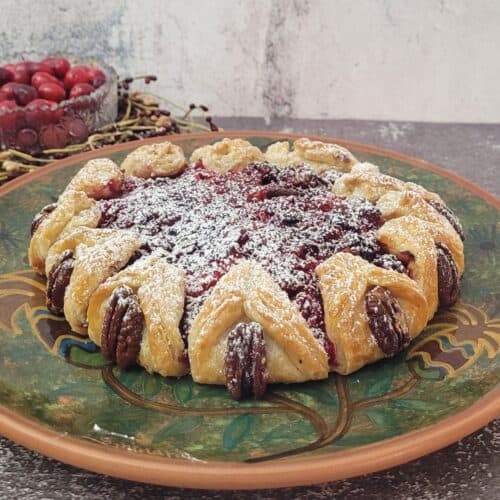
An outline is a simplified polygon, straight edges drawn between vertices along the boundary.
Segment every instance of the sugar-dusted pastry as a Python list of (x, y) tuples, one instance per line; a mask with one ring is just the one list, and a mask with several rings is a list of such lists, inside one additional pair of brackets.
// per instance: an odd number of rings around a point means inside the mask
[(187, 164), (182, 149), (171, 143), (141, 146), (122, 162), (122, 172), (112, 161), (90, 161), (75, 177), (54, 206), (46, 207), (34, 221), (29, 262), (48, 276), (47, 305), (53, 313), (64, 313), (74, 331), (89, 334), (104, 356), (124, 368), (137, 363), (150, 372), (180, 377), (189, 371), (197, 383), (225, 385), (234, 398), (263, 397), (269, 384), (324, 379), (331, 370), (345, 375), (383, 358), (394, 356), (423, 330), (439, 306), (446, 307), (457, 301), (464, 266), (463, 231), (458, 220), (437, 193), (381, 173), (376, 165), (358, 161), (349, 151), (338, 145), (301, 138), (292, 143), (280, 142), (270, 145), (265, 154), (244, 139), (224, 139), (196, 150)]
[(406, 215), (412, 215), (424, 220), (443, 226), (443, 227), (456, 232), (463, 241), (464, 235), (463, 229), (459, 220), (453, 212), (442, 202), (434, 200), (427, 200), (420, 194), (413, 191), (389, 191), (379, 198), (376, 205), (381, 211), (383, 217), (387, 220), (400, 217)]
[(118, 167), (112, 160), (104, 158), (89, 160), (84, 167), (76, 174), (67, 186), (66, 190), (83, 191), (88, 196), (97, 200), (110, 198), (118, 195), (121, 191), (123, 180), (123, 174)]
[(234, 170), (239, 170), (251, 163), (263, 160), (263, 155), (261, 151), (247, 141), (242, 139), (228, 139), (226, 138), (211, 145), (204, 146), (197, 149), (191, 154), (190, 162), (201, 162), (206, 169), (222, 174)]
[(183, 150), (178, 146), (168, 141), (159, 143), (144, 145), (131, 152), (122, 162), (121, 168), (126, 175), (135, 176), (144, 178), (172, 176), (178, 174), (186, 165), (186, 160)]
[(417, 193), (427, 200), (442, 203), (440, 196), (425, 189), (421, 186), (410, 182), (404, 182), (391, 176), (380, 173), (373, 169), (371, 164), (358, 164), (352, 171), (342, 175), (334, 185), (333, 190), (336, 194), (349, 196), (353, 195), (362, 197), (375, 204), (381, 196), (391, 191), (409, 191)]
[(28, 252), (29, 264), (39, 273), (44, 275), (45, 261), (50, 248), (60, 236), (79, 226), (96, 227), (100, 219), (100, 211), (95, 201), (87, 196), (84, 192), (67, 189), (59, 198), (58, 202), (45, 207), (34, 218), (31, 229), (32, 235)]
[(335, 349), (335, 362), (333, 370), (342, 374), (349, 374), (368, 364), (385, 357), (392, 357), (407, 346), (411, 340), (418, 335), (427, 323), (427, 301), (416, 283), (405, 274), (390, 270), (383, 269), (348, 253), (338, 253), (325, 261), (316, 268), (324, 307), (326, 331)]
[(188, 338), (191, 372), (194, 380), (201, 383), (225, 384), (230, 392), (238, 399), (244, 394), (253, 393), (258, 397), (262, 396), (268, 383), (288, 383), (327, 378), (328, 366), (326, 353), (312, 333), (301, 313), (258, 262), (242, 261), (236, 265), (220, 280), (204, 303), (193, 324)]
[(185, 271), (169, 263), (165, 257), (150, 255), (139, 259), (121, 271), (105, 280), (94, 292), (90, 299), (88, 311), (88, 335), (101, 349), (105, 357), (117, 363), (119, 367), (126, 368), (138, 363), (152, 373), (156, 372), (164, 376), (181, 376), (189, 372), (184, 342), (180, 334), (179, 326), (184, 310), (184, 293)]
[(267, 149), (265, 153), (265, 159), (271, 163), (283, 166), (292, 165), (306, 165), (318, 172), (332, 169), (343, 172), (349, 172), (353, 166), (357, 163), (357, 159), (346, 149), (336, 144), (317, 141), (312, 141), (306, 138), (302, 138), (294, 141), (292, 151), (288, 141), (281, 141), (271, 144)]
[(47, 302), (49, 310), (56, 314), (63, 312), (71, 327), (76, 333), (85, 334), (87, 327), (87, 310), (90, 297), (97, 287), (105, 280), (124, 267), (134, 254), (140, 247), (140, 241), (135, 232), (126, 230), (104, 229), (78, 228), (65, 237), (57, 241), (51, 248), (48, 255), (46, 265), (46, 273), (48, 277), (47, 288)]
[(458, 298), (460, 291), (460, 278), (463, 273), (464, 267), (463, 244), (458, 234), (450, 227), (426, 221), (414, 216), (403, 216), (386, 222), (378, 231), (378, 240), (385, 245), (389, 251), (397, 254), (404, 254), (408, 262), (409, 275), (416, 281), (423, 292), (429, 305), (427, 319), (432, 318), (439, 305), (447, 307), (453, 304)]

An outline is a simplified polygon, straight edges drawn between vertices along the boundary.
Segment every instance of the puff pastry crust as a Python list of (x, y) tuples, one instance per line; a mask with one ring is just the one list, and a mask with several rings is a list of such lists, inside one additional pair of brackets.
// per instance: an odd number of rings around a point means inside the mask
[(425, 189), (423, 187), (411, 182), (404, 182), (388, 175), (383, 174), (374, 169), (371, 164), (362, 164), (357, 166), (354, 170), (341, 176), (332, 187), (335, 194), (348, 196), (353, 195), (362, 197), (375, 204), (383, 195), (389, 192), (394, 191), (414, 192), (420, 194), (424, 199), (442, 202), (440, 196)]
[(290, 144), (286, 141), (282, 141), (271, 144), (267, 149), (265, 153), (265, 159), (271, 163), (283, 166), (290, 165), (306, 165), (319, 172), (332, 169), (343, 172), (349, 172), (358, 161), (351, 152), (341, 146), (331, 143), (326, 143), (319, 141), (312, 141), (306, 138), (297, 139), (293, 144), (293, 150), (290, 150)]
[(94, 200), (90, 198), (82, 191), (75, 191), (67, 188), (60, 197), (54, 210), (46, 215), (36, 229), (31, 239), (28, 253), (29, 263), (39, 274), (44, 274), (45, 261), (51, 247), (62, 235), (66, 235), (78, 226), (96, 227), (100, 218), (100, 212)]
[(328, 365), (326, 353), (314, 336), (299, 311), (259, 263), (251, 261), (242, 261), (233, 267), (216, 285), (195, 319), (188, 337), (189, 355), (192, 377), (196, 382), (214, 384), (225, 384), (224, 365), (228, 334), (238, 322), (255, 322), (261, 325), (265, 336), (268, 377), (270, 383), (284, 382), (289, 383), (326, 378), (328, 373)]
[(67, 236), (57, 241), (51, 248), (47, 259), (46, 268), (47, 276), (51, 273), (65, 251), (71, 251), (74, 260), (72, 274), (64, 293), (64, 314), (72, 329), (77, 333), (86, 334), (87, 330), (87, 311), (91, 295), (102, 282), (125, 266), (132, 256), (140, 247), (140, 240), (134, 232), (125, 230), (78, 228)]
[(463, 244), (459, 236), (453, 229), (443, 225), (426, 221), (414, 216), (405, 216), (387, 221), (378, 231), (378, 238), (381, 243), (385, 244), (390, 251), (396, 254), (408, 251), (412, 257), (412, 261), (409, 265), (409, 269), (413, 278), (426, 297), (428, 305), (427, 320), (431, 319), (439, 306), (438, 293), (438, 280), (436, 243), (444, 243), (450, 251), (460, 276), (464, 273), (464, 265)]
[(104, 319), (113, 292), (120, 286), (129, 286), (137, 296), (145, 321), (140, 348), (138, 363), (149, 372), (155, 372), (165, 376), (182, 376), (188, 372), (188, 366), (183, 355), (185, 347), (179, 328), (184, 309), (184, 292), (185, 272), (167, 261), (164, 257), (153, 255), (141, 258), (102, 283), (91, 296), (87, 313), (89, 337), (100, 347)]
[(399, 302), (406, 319), (410, 338), (414, 338), (424, 328), (427, 321), (427, 301), (416, 283), (404, 274), (380, 268), (357, 256), (346, 253), (337, 253), (322, 263), (316, 268), (325, 314), (326, 331), (335, 348), (335, 363), (333, 370), (342, 374), (350, 374), (365, 365), (386, 357), (380, 348), (370, 329), (364, 301), (368, 290), (376, 286), (381, 286), (389, 289)]
[(102, 158), (90, 160), (82, 169), (80, 169), (67, 186), (66, 190), (82, 191), (91, 198), (98, 199), (106, 199), (117, 195), (121, 190), (123, 179), (123, 174), (115, 163), (109, 159)]
[(234, 170), (238, 170), (243, 168), (253, 162), (263, 161), (264, 157), (263, 153), (259, 149), (243, 139), (231, 139), (226, 138), (213, 144), (201, 147), (195, 150), (190, 157), (190, 161), (195, 163), (201, 161), (206, 168), (221, 174)]
[(180, 172), (186, 166), (186, 160), (182, 148), (167, 141), (160, 143), (141, 146), (128, 155), (121, 164), (121, 168), (126, 175), (140, 177), (144, 178), (172, 176)]

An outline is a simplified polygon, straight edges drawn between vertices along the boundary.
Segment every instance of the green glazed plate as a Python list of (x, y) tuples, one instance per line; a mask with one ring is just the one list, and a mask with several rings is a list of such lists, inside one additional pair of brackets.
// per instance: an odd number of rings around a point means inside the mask
[[(337, 141), (349, 148), (360, 160), (373, 162), (387, 173), (438, 192), (462, 220), (465, 230), (466, 269), (460, 302), (453, 307), (439, 312), (422, 334), (399, 356), (367, 367), (348, 377), (332, 374), (328, 380), (288, 386), (273, 386), (264, 401), (233, 402), (223, 387), (195, 385), (189, 376), (174, 380), (148, 374), (141, 369), (121, 370), (108, 365), (92, 342), (72, 334), (65, 320), (50, 314), (45, 307), (45, 281), (29, 270), (26, 254), (32, 217), (41, 207), (54, 201), (73, 175), (90, 158), (108, 156), (118, 163), (140, 144), (128, 143), (68, 158), (10, 183), (0, 190), (0, 432), (26, 446), (66, 462), (95, 471), (141, 481), (180, 486), (218, 488), (251, 488), (305, 484), (362, 474), (408, 461), (458, 440), (500, 414), (500, 253), (498, 200), (462, 178), (431, 165), (391, 152), (360, 144)], [(171, 137), (188, 155), (195, 148), (226, 136), (243, 137), (262, 148), (277, 140), (292, 140), (297, 137), (263, 132), (228, 132)]]

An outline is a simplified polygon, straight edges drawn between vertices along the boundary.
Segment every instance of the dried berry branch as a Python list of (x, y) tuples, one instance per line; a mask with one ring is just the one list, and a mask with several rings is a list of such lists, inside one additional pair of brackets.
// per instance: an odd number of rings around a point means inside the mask
[(53, 149), (45, 150), (35, 155), (31, 155), (11, 148), (0, 153), (0, 185), (23, 174), (37, 169), (47, 164), (74, 154), (97, 149), (108, 145), (121, 143), (153, 137), (192, 132), (206, 132), (219, 130), (208, 113), (209, 109), (204, 105), (190, 104), (187, 110), (169, 100), (148, 92), (131, 91), (131, 85), (134, 81), (142, 80), (147, 84), (158, 79), (153, 75), (146, 75), (122, 80), (118, 84), (118, 114), (115, 121), (92, 132), (86, 141), (80, 144), (73, 144), (61, 149)]

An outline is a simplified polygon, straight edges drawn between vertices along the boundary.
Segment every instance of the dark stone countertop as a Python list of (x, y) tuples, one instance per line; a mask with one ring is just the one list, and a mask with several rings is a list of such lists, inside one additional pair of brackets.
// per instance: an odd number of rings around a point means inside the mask
[[(93, 498), (134, 499), (159, 498), (237, 499), (242, 498), (256, 499), (293, 498), (315, 499), (340, 497), (347, 499), (405, 498), (444, 499), (500, 498), (500, 417), (481, 430), (453, 445), (409, 463), (385, 471), (347, 480), (283, 490), (271, 490), (232, 492), (201, 491), (145, 485), (90, 473), (44, 457), (0, 437), (0, 497), (5, 498), (44, 499)], [(416, 157), (449, 169), (471, 180), (497, 196), (500, 192), (500, 124), (440, 124), (343, 120), (306, 120), (278, 119), (266, 124), (263, 119), (247, 118), (226, 118), (216, 120), (217, 124), (227, 129), (262, 129), (328, 136), (372, 144)]]

